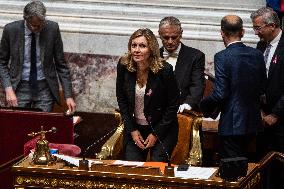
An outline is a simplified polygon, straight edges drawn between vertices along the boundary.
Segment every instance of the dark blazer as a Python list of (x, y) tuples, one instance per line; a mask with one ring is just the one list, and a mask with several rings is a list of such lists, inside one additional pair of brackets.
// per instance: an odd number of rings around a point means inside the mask
[[(192, 108), (196, 109), (198, 106), (203, 95), (205, 87), (204, 68), (205, 70), (205, 56), (203, 52), (194, 48), (186, 46), (181, 42), (181, 47), (175, 68), (175, 73), (178, 84), (180, 91), (180, 104), (186, 103), (190, 105)], [(164, 48), (160, 48), (160, 54), (163, 59), (163, 54)]]
[[(284, 68), (284, 35), (283, 32), (279, 42), (271, 61), (268, 74), (268, 79), (265, 92), (266, 100), (263, 105), (263, 109), (265, 113), (270, 114), (272, 113), (276, 115), (280, 118), (279, 122), (284, 122)], [(260, 42), (259, 42), (257, 46), (257, 48), (264, 52), (266, 47), (266, 43)], [(282, 131), (284, 132), (284, 124), (282, 127)]]
[(221, 116), (219, 122), (219, 134), (223, 136), (236, 135), (254, 134), (258, 131), (263, 130), (260, 112), (260, 97), (264, 92), (266, 77), (266, 70), (263, 55), (259, 50), (246, 46), (241, 41), (230, 45), (224, 50), (216, 54), (214, 58), (215, 72), (215, 86), (212, 94), (206, 98), (202, 100), (200, 106), (202, 111), (206, 117), (211, 116), (218, 108), (221, 112)]
[[(41, 60), (43, 67), (43, 71), (47, 82), (57, 102), (59, 103), (59, 89), (58, 76), (64, 91), (65, 98), (72, 97), (72, 92), (71, 80), (68, 66), (64, 58), (63, 45), (59, 28), (58, 24), (55, 22), (47, 20), (44, 29), (40, 32), (39, 45), (40, 43)], [(1, 41), (0, 48), (0, 75), (2, 84), (4, 88), (12, 86), (15, 91), (21, 79), (22, 69), (23, 69), (24, 53), (24, 20), (20, 20), (7, 24), (4, 28)]]
[[(165, 62), (163, 68), (155, 75), (151, 70), (149, 73), (145, 92), (144, 101), (144, 114), (149, 123), (150, 121), (155, 131), (154, 135), (155, 133), (161, 140), (168, 134), (177, 135), (178, 130), (177, 115), (179, 94), (174, 74), (171, 65)], [(117, 66), (116, 94), (119, 108), (124, 121), (125, 128), (125, 132), (129, 135), (131, 131), (137, 130), (134, 117), (135, 99), (136, 72), (130, 72), (127, 70), (125, 65), (123, 65), (119, 62)]]

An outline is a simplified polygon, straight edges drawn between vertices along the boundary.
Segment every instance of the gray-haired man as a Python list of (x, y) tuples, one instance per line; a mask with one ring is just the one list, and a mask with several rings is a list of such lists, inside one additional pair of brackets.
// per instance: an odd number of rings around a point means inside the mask
[[(266, 71), (268, 79), (265, 91), (265, 97), (261, 108), (262, 110), (262, 119), (265, 126), (264, 132), (258, 136), (257, 145), (258, 159), (263, 158), (269, 151), (276, 151), (284, 153), (284, 73), (284, 35), (280, 25), (280, 21), (276, 12), (270, 8), (264, 7), (255, 11), (251, 14), (251, 18), (253, 25), (253, 29), (256, 35), (260, 38), (260, 42), (257, 44), (257, 48), (263, 52), (264, 58), (266, 65)], [(279, 163), (275, 167), (272, 172), (272, 184), (276, 184), (266, 188), (274, 188), (272, 189), (282, 188), (284, 184), (284, 166)]]
[(68, 66), (64, 58), (63, 49), (63, 45), (58, 24), (54, 22), (45, 19), (46, 13), (46, 9), (44, 5), (41, 1), (32, 1), (24, 7), (24, 19), (7, 24), (4, 28), (0, 45), (0, 78), (6, 94), (6, 100), (9, 106), (17, 107), (38, 108), (47, 112), (51, 111), (55, 102), (60, 103), (58, 76), (62, 86), (69, 111), (74, 112), (76, 105), (72, 97), (72, 88), (70, 74)]
[(178, 112), (183, 112), (185, 109), (190, 110), (192, 109), (197, 110), (204, 91), (205, 85), (204, 71), (205, 67), (205, 57), (204, 53), (197, 49), (184, 45), (181, 41), (183, 31), (180, 22), (176, 17), (170, 16), (164, 18), (160, 21), (159, 28), (159, 33), (163, 46), (160, 50), (161, 57), (166, 59), (165, 60), (173, 66), (178, 84), (180, 92), (180, 106)]

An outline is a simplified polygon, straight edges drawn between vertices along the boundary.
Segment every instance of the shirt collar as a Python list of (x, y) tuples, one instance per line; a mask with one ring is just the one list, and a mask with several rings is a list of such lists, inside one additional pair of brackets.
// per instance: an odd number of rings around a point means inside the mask
[(240, 41), (234, 41), (230, 43), (226, 46), (226, 48), (233, 44), (242, 42)]
[(278, 34), (270, 43), (270, 44), (272, 47), (276, 45), (277, 45), (280, 40), (282, 33), (282, 29)]
[[(26, 20), (24, 21), (25, 35), (29, 36), (32, 32), (28, 27), (27, 24)], [(35, 36), (39, 36), (39, 33), (35, 33)]]
[(27, 24), (26, 19), (24, 22), (25, 31), (25, 35), (30, 35), (32, 33), (28, 27)]
[[(173, 52), (171, 52), (178, 55), (180, 51), (181, 47), (181, 43), (180, 43), (177, 49)], [(166, 54), (172, 54), (168, 52), (164, 46), (164, 52), (168, 53)]]

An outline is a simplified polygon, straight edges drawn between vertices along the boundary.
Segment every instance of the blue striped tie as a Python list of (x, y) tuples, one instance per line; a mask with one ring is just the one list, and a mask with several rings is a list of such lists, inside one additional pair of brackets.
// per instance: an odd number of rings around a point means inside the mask
[(264, 59), (266, 66), (266, 71), (267, 75), (268, 75), (270, 63), (269, 64), (268, 59), (270, 51), (270, 50), (272, 46), (271, 44), (268, 44), (264, 53)]

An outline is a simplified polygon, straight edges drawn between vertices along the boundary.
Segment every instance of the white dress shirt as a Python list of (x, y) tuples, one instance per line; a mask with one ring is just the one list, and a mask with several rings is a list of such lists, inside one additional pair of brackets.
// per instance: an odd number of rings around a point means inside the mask
[[(177, 61), (178, 57), (181, 47), (181, 43), (180, 43), (177, 49), (172, 53), (169, 53), (164, 47), (164, 51), (163, 56), (167, 62), (173, 66), (173, 70), (175, 70), (175, 68)], [(176, 56), (167, 56), (171, 54), (176, 54)]]
[[(270, 42), (271, 47), (270, 50), (266, 64), (266, 70), (268, 72), (266, 72), (268, 76), (268, 73), (270, 65), (271, 62), (276, 49), (280, 40), (282, 33), (282, 29), (277, 36)], [(265, 52), (264, 53), (265, 55)]]

